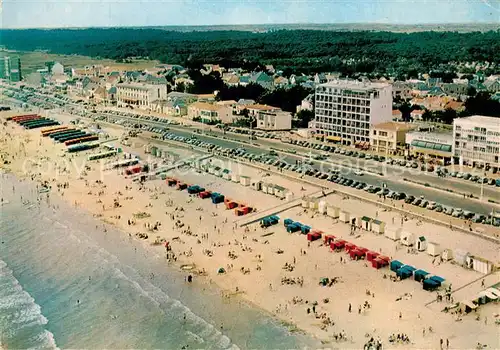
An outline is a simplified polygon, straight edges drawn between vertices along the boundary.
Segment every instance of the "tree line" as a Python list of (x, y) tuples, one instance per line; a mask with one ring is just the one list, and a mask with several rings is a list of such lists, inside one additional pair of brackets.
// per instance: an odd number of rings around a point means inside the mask
[[(279, 30), (262, 33), (255, 33), (247, 31), (203, 31), (183, 32), (171, 31), (155, 28), (96, 28), (92, 29), (17, 30), (0, 30), (0, 38), (2, 45), (10, 49), (25, 51), (44, 50), (59, 54), (76, 54), (99, 58), (122, 60), (138, 57), (156, 59), (163, 63), (179, 64), (189, 67), (198, 66), (202, 63), (217, 63), (229, 68), (240, 67), (247, 69), (257, 69), (269, 64), (289, 72), (310, 74), (315, 72), (336, 71), (351, 76), (357, 73), (391, 74), (401, 78), (415, 77), (420, 72), (428, 72), (432, 70), (443, 70), (443, 65), (453, 62), (489, 61), (498, 65), (500, 61), (500, 31), (459, 33), (455, 32), (426, 32), (404, 33), (367, 31), (343, 32), (312, 30)], [(490, 73), (499, 72), (497, 68), (489, 68)], [(453, 71), (453, 65), (446, 68)], [(446, 78), (454, 73), (448, 72)]]

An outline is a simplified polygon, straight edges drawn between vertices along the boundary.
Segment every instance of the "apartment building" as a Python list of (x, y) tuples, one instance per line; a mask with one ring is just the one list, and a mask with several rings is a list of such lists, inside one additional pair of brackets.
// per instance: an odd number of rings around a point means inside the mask
[(400, 154), (404, 151), (407, 132), (416, 128), (415, 124), (392, 122), (386, 122), (372, 126), (370, 133), (370, 148), (374, 151), (382, 153), (394, 155), (395, 154)]
[(212, 104), (205, 102), (196, 102), (188, 106), (188, 118), (193, 119), (199, 119), (205, 123), (233, 123), (233, 117), (232, 108), (228, 106), (224, 105), (220, 105)]
[(12, 58), (7, 56), (1, 58), (0, 65), (0, 79), (4, 79), (8, 80), (12, 82), (17, 82), (21, 81), (22, 77), (21, 68), (21, 62), (20, 58)]
[(458, 160), (459, 164), (498, 169), (500, 168), (500, 118), (474, 115), (469, 117), (455, 119), (453, 126), (453, 151), (454, 157)]
[(354, 145), (368, 148), (370, 137), (370, 126), (392, 120), (392, 88), (391, 84), (337, 80), (316, 86), (315, 107), (315, 131), (317, 136), (323, 136), (327, 140), (341, 143), (345, 145)]
[(167, 89), (166, 85), (158, 84), (132, 83), (127, 83), (125, 84), (119, 84), (116, 86), (117, 90), (117, 103), (118, 107), (125, 107), (130, 106), (147, 110), (151, 109), (154, 101), (166, 99), (167, 93)]

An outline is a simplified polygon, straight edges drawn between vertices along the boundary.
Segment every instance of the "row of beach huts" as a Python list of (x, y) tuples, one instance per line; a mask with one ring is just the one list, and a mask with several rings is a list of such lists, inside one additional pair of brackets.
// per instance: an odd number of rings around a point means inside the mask
[(52, 139), (56, 142), (61, 143), (68, 147), (68, 152), (75, 152), (95, 148), (100, 145), (97, 143), (92, 143), (92, 141), (96, 141), (100, 138), (93, 133), (89, 133), (83, 130), (62, 125), (54, 119), (42, 117), (37, 114), (26, 114), (22, 115), (15, 115), (7, 117), (5, 120), (15, 122), (26, 129), (34, 129), (43, 128), (40, 133), (44, 137), (48, 137)]
[[(362, 247), (330, 234), (326, 234), (320, 230), (314, 229), (310, 226), (288, 218), (283, 220), (283, 224), (287, 232), (292, 233), (300, 233), (306, 236), (307, 240), (311, 242), (323, 239), (323, 244), (329, 247), (332, 252), (344, 252), (348, 254), (351, 260), (365, 260), (370, 263), (373, 268), (380, 269), (389, 266), (391, 271), (393, 271), (400, 280), (411, 278), (422, 284), (424, 290), (432, 291), (437, 289), (445, 283), (445, 279), (439, 276), (431, 274), (424, 270), (416, 268), (408, 264), (404, 264), (397, 260), (392, 260), (390, 257), (384, 256), (377, 252), (364, 247)], [(274, 215), (261, 219), (260, 224), (261, 227), (267, 227), (278, 224), (279, 220), (278, 216)]]
[(169, 187), (176, 187), (176, 189), (181, 191), (185, 190), (191, 195), (196, 195), (202, 199), (206, 199), (210, 198), (213, 204), (217, 205), (223, 203), (227, 210), (234, 210), (236, 216), (242, 216), (251, 213), (254, 209), (254, 208), (244, 203), (236, 201), (226, 197), (222, 194), (217, 192), (213, 192), (205, 189), (205, 188), (198, 185), (191, 185), (172, 177), (167, 177), (165, 180)]
[(316, 211), (344, 223), (352, 225), (363, 230), (382, 235), (394, 241), (398, 241), (403, 245), (410, 247), (414, 247), (418, 252), (424, 252), (433, 257), (440, 257), (445, 261), (452, 261), (457, 264), (466, 268), (471, 269), (484, 274), (488, 274), (498, 267), (494, 263), (481, 257), (473, 255), (462, 249), (457, 249), (453, 250), (446, 248), (435, 242), (428, 241), (424, 235), (418, 235), (402, 228), (390, 229), (386, 227), (386, 223), (380, 220), (364, 216), (357, 216), (339, 207), (330, 205), (324, 200), (318, 198), (302, 197), (302, 207)]
[(231, 171), (231, 170), (209, 163), (194, 162), (192, 165), (197, 171), (205, 172), (232, 182), (241, 184), (242, 186), (249, 187), (257, 191), (272, 195), (280, 199), (288, 201), (294, 199), (294, 193), (283, 187), (272, 183), (254, 179), (248, 176), (239, 174)]

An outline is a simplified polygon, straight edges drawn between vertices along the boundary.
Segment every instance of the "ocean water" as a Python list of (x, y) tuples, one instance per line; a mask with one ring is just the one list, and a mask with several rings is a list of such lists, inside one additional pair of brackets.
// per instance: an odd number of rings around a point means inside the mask
[(39, 195), (31, 182), (20, 182), (10, 174), (0, 174), (0, 192), (4, 202), (0, 207), (0, 343), (9, 349), (98, 348), (118, 349), (135, 348), (150, 349), (294, 349), (315, 347), (316, 343), (307, 337), (290, 332), (277, 321), (265, 313), (237, 300), (224, 300), (217, 289), (197, 283), (186, 284), (182, 273), (169, 265), (161, 254), (147, 249), (139, 242), (111, 227), (104, 232), (102, 223), (54, 198), (47, 199), (45, 194)]

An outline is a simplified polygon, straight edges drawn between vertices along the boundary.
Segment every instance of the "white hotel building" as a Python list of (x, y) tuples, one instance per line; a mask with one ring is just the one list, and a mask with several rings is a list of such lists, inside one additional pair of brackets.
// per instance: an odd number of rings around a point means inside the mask
[(134, 106), (134, 107), (147, 110), (152, 108), (152, 104), (154, 101), (166, 99), (167, 91), (166, 85), (156, 84), (130, 83), (125, 84), (117, 84), (117, 103), (118, 107)]
[(454, 139), (453, 150), (454, 156), (458, 159), (459, 163), (474, 166), (482, 166), (500, 169), (500, 118), (496, 117), (476, 116), (454, 119), (453, 128), (453, 135)]
[(345, 145), (359, 145), (363, 147), (369, 146), (370, 136), (370, 126), (378, 124), (392, 120), (392, 88), (391, 84), (338, 80), (316, 86), (315, 105), (315, 131), (317, 136), (324, 136), (326, 140), (340, 142)]

